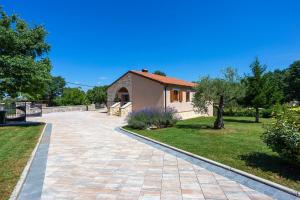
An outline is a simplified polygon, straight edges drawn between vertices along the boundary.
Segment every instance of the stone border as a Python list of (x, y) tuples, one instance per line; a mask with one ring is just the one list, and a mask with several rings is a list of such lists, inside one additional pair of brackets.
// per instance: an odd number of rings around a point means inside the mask
[[(36, 173), (36, 171), (32, 170), (34, 163), (38, 158), (37, 157), (41, 156), (37, 154), (41, 154), (41, 146), (45, 143), (45, 142), (49, 144), (50, 136), (52, 128), (52, 124), (45, 124), (45, 125), (37, 143), (23, 171), (9, 199), (10, 200), (15, 200), (20, 199), (20, 196), (24, 188), (24, 186), (28, 178), (30, 173)], [(37, 186), (35, 185), (31, 185), (34, 187), (41, 187), (43, 186), (42, 184)], [(47, 146), (47, 152), (46, 152), (48, 155), (48, 148)], [(42, 153), (43, 154), (45, 154), (46, 153)]]
[[(285, 199), (288, 197), (285, 195), (296, 197), (293, 199), (298, 199), (300, 196), (300, 192), (284, 186), (256, 176), (229, 166), (220, 163), (206, 158), (177, 148), (169, 145), (150, 138), (144, 136), (131, 131), (125, 129), (121, 127), (119, 127), (119, 131), (120, 130), (138, 137), (143, 139), (149, 141), (167, 148), (183, 154), (200, 160), (204, 162), (214, 166), (214, 167), (209, 167), (213, 169), (212, 171), (219, 171), (218, 169), (214, 169), (215, 166), (216, 167), (224, 169), (242, 176), (236, 180), (234, 181), (236, 181), (247, 186), (270, 196), (277, 199)], [(267, 191), (264, 190), (264, 186), (267, 187), (271, 187), (271, 192), (269, 190)], [(242, 180), (243, 178), (252, 180), (252, 182), (248, 180)], [(255, 186), (255, 184), (259, 184), (262, 186)], [(257, 183), (253, 183), (254, 180)], [(275, 189), (275, 191), (273, 190), (272, 189)], [(220, 174), (223, 175), (225, 174)]]

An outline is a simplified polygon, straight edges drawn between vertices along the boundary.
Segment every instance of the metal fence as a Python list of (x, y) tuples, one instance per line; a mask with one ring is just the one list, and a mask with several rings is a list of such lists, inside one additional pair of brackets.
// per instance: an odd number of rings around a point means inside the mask
[(0, 103), (0, 110), (3, 116), (2, 118), (4, 118), (2, 121), (2, 123), (13, 121), (26, 121), (26, 117), (33, 117), (42, 116), (42, 105), (41, 103), (29, 102), (3, 102), (5, 103)]
[(2, 104), (1, 105), (1, 111), (2, 109), (5, 113), (5, 121), (26, 121), (26, 103), (14, 102), (7, 102)]
[(38, 117), (42, 116), (42, 103), (32, 102), (27, 102), (26, 105), (26, 116), (29, 117)]

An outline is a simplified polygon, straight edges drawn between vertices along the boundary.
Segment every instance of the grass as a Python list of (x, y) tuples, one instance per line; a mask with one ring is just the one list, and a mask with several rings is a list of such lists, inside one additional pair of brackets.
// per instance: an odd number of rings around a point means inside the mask
[(221, 130), (216, 130), (211, 127), (215, 118), (206, 118), (202, 117), (193, 119), (185, 120), (178, 122), (176, 126), (168, 128), (155, 130), (134, 130), (129, 127), (124, 127), (127, 129), (142, 135), (170, 145), (193, 153), (219, 162), (255, 175), (300, 191), (300, 166), (298, 165), (288, 163), (283, 160), (275, 153), (270, 150), (261, 140), (261, 135), (264, 130), (263, 126), (271, 122), (271, 119), (261, 119), (262, 123), (253, 123), (254, 118), (244, 117), (225, 117), (225, 129)]
[(0, 127), (0, 189), (0, 200), (4, 200), (8, 199), (16, 184), (35, 146), (42, 131), (43, 125), (34, 125), (32, 126), (20, 126)]

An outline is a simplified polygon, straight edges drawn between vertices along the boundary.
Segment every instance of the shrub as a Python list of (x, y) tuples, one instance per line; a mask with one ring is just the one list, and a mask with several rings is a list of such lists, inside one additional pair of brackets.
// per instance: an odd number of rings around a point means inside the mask
[(271, 118), (273, 114), (273, 109), (269, 109), (271, 108), (267, 109), (263, 109), (260, 111), (261, 117), (266, 118)]
[(299, 115), (300, 115), (300, 106), (295, 106), (297, 107), (291, 107), (290, 110), (294, 112)]
[[(236, 107), (234, 108), (224, 109), (224, 116), (231, 116), (248, 117), (254, 117), (255, 115), (255, 110), (252, 108), (246, 108)], [(260, 114), (261, 117), (266, 118), (271, 118), (272, 116), (273, 110), (272, 108), (268, 108), (266, 109), (264, 108), (259, 110)]]
[(234, 107), (236, 108), (224, 109), (224, 116), (239, 116), (250, 117), (254, 117), (254, 114), (255, 112), (253, 108), (248, 108)]
[(300, 161), (300, 139), (299, 124), (292, 113), (287, 109), (283, 107), (282, 111), (275, 114), (276, 122), (268, 127), (266, 131), (262, 136), (263, 140), (273, 151), (278, 153), (283, 159), (299, 163)]
[(158, 108), (146, 108), (130, 113), (127, 119), (128, 125), (133, 128), (136, 129), (160, 128), (162, 128), (172, 126), (176, 124), (179, 119), (176, 115), (176, 110), (172, 108), (167, 108), (166, 111), (164, 109)]

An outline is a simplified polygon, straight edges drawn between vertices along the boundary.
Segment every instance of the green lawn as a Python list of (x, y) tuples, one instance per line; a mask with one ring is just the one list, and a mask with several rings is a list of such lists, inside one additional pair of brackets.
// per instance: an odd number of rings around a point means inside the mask
[(43, 125), (36, 125), (32, 126), (20, 126), (4, 127), (0, 127), (0, 200), (8, 199), (16, 184), (37, 142), (42, 130)]
[(179, 121), (176, 126), (158, 130), (134, 130), (126, 126), (127, 129), (148, 137), (176, 147), (213, 160), (267, 179), (297, 190), (300, 191), (300, 166), (293, 165), (285, 162), (279, 158), (277, 154), (272, 152), (262, 141), (260, 137), (263, 131), (264, 131), (263, 126), (271, 122), (271, 119), (261, 119), (262, 123), (253, 123), (254, 118), (244, 117), (225, 117), (225, 129), (221, 130), (215, 130), (210, 126), (213, 124), (214, 118), (202, 118)]

